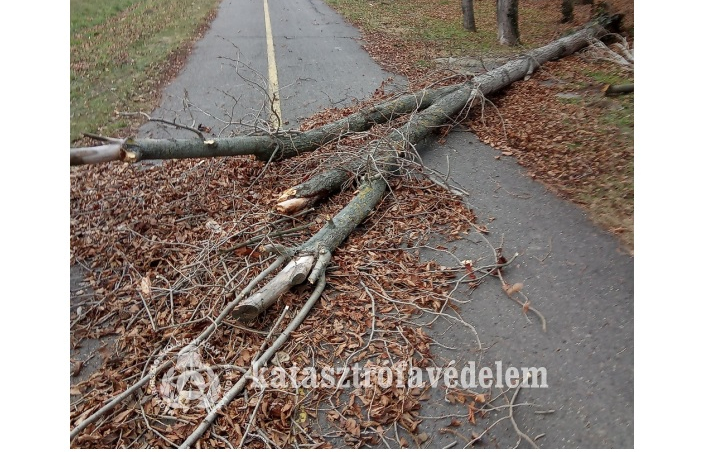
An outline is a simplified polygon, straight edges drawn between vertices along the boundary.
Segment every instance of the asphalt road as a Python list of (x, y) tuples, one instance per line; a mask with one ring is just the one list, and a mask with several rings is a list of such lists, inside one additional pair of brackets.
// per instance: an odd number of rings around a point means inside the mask
[[(616, 238), (592, 224), (582, 210), (550, 193), (540, 184), (526, 177), (524, 169), (510, 158), (495, 159), (500, 153), (482, 143), (470, 132), (451, 133), (443, 146), (433, 140), (418, 148), (426, 166), (451, 176), (452, 183), (469, 191), (467, 202), (489, 229), (488, 238), (495, 247), (504, 239), (504, 254), (508, 259), (516, 252), (521, 254), (505, 272), (507, 283), (524, 283), (523, 290), (533, 304), (547, 319), (547, 333), (542, 331), (540, 322), (532, 312), (528, 312), (529, 323), (518, 306), (503, 293), (498, 282), (491, 278), (471, 293), (457, 293), (456, 297), (471, 300), (463, 306), (463, 318), (477, 328), (485, 349), (482, 356), (462, 344), (470, 344), (470, 335), (457, 324), (447, 331), (447, 325), (438, 322), (435, 328), (440, 343), (457, 346), (457, 350), (438, 349), (441, 362), (454, 360), (458, 363), (476, 362), (477, 369), (483, 366), (495, 369), (498, 360), (504, 368), (545, 367), (549, 388), (521, 389), (517, 403), (535, 403), (537, 407), (519, 407), (514, 416), (522, 430), (532, 437), (545, 433), (537, 443), (544, 448), (632, 448), (634, 444), (634, 279), (633, 258), (623, 251)], [(463, 240), (444, 244), (460, 259), (484, 259), (489, 262), (493, 252), (478, 232)], [(498, 447), (513, 447), (518, 438), (508, 421), (492, 430), (494, 441), (486, 444)], [(442, 402), (429, 404), (422, 412), (437, 417), (453, 408)], [(448, 254), (427, 252), (424, 257), (449, 265), (456, 264)], [(458, 438), (447, 433), (438, 445), (448, 444)], [(436, 431), (450, 422), (432, 422)], [(546, 410), (556, 410), (551, 414), (534, 414)]]
[[(440, 360), (475, 361), (478, 366), (493, 366), (496, 360), (506, 366), (546, 367), (549, 388), (522, 389), (517, 402), (534, 403), (540, 407), (520, 406), (514, 415), (521, 429), (533, 437), (545, 433), (536, 442), (545, 448), (583, 448), (634, 447), (633, 418), (634, 345), (633, 298), (633, 258), (622, 251), (615, 238), (593, 225), (581, 210), (546, 191), (541, 185), (526, 178), (522, 169), (508, 158), (495, 159), (496, 151), (482, 144), (472, 134), (455, 132), (443, 146), (433, 141), (420, 148), (426, 164), (446, 173), (448, 162), (451, 179), (470, 193), (468, 200), (482, 220), (489, 219), (490, 240), (497, 245), (503, 235), (507, 256), (518, 251), (521, 255), (507, 273), (510, 282), (523, 282), (525, 292), (548, 320), (548, 332), (543, 333), (534, 315), (527, 322), (519, 307), (506, 297), (494, 281), (488, 281), (468, 296), (472, 301), (463, 306), (463, 317), (477, 328), (487, 350), (482, 355), (472, 350), (472, 340), (463, 328), (436, 326), (437, 341), (457, 346), (457, 350), (439, 349)], [(259, 0), (224, 0), (207, 35), (199, 41), (185, 68), (164, 92), (162, 107), (153, 115), (188, 123), (193, 119), (227, 135), (235, 126), (223, 127), (229, 119), (252, 125), (257, 118), (269, 119), (270, 103), (258, 87), (268, 88), (270, 79), (263, 2)], [(388, 77), (359, 46), (359, 34), (320, 0), (268, 0), (268, 8), (273, 37), (281, 116), (285, 128), (294, 128), (300, 119), (322, 108), (348, 104), (368, 96)], [(462, 259), (490, 258), (489, 247), (473, 236), (458, 244), (447, 244)], [(433, 437), (428, 447), (442, 447), (460, 438), (438, 430), (450, 421), (428, 419), (419, 426)], [(502, 422), (491, 433), (487, 446), (513, 447), (518, 439), (509, 422)], [(430, 417), (448, 414), (456, 409), (437, 396), (422, 411)], [(140, 134), (157, 137), (190, 135), (148, 123)], [(425, 258), (445, 259), (444, 255), (427, 254)], [(550, 414), (535, 414), (535, 410), (555, 410)], [(458, 433), (468, 435), (463, 425)]]
[[(382, 70), (361, 47), (359, 31), (348, 24), (321, 0), (269, 0), (268, 7), (276, 66), (276, 75), (269, 74), (264, 5), (262, 0), (225, 0), (220, 5), (217, 16), (208, 32), (197, 44), (184, 69), (164, 92), (161, 107), (152, 115), (181, 123), (211, 126), (213, 134), (227, 135), (241, 126), (235, 124), (224, 128), (225, 123), (232, 122), (254, 125), (258, 119), (269, 120), (271, 103), (263, 90), (268, 90), (271, 79), (277, 78), (279, 87), (278, 96), (284, 129), (292, 129), (299, 125), (299, 120), (325, 108), (351, 105), (355, 100), (369, 97), (382, 82), (393, 75)], [(190, 132), (150, 123), (141, 128), (140, 135), (150, 137), (193, 137)], [(404, 86), (405, 81), (397, 76), (392, 85)]]

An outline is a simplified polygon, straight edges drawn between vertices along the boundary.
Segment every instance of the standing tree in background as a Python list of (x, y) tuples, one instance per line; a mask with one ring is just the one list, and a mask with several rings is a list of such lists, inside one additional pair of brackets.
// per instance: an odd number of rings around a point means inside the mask
[(476, 28), (474, 16), (474, 11), (473, 0), (461, 0), (461, 3), (463, 15), (463, 26), (466, 31), (476, 32)]
[(562, 16), (561, 23), (568, 23), (573, 21), (574, 17), (574, 0), (562, 0), (561, 10)]
[(498, 35), (499, 42), (504, 45), (513, 46), (520, 44), (518, 21), (518, 0), (497, 0), (497, 13)]

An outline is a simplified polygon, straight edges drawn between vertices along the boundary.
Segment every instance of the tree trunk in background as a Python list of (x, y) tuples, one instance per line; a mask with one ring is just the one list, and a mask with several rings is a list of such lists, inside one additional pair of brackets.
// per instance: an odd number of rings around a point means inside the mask
[(463, 26), (465, 30), (473, 32), (477, 32), (476, 28), (474, 16), (474, 11), (473, 0), (461, 0), (461, 3), (463, 15)]
[(561, 23), (568, 23), (573, 21), (574, 17), (574, 0), (562, 0), (561, 10), (562, 16)]
[(518, 21), (518, 0), (497, 0), (497, 13), (498, 35), (499, 42), (504, 45), (513, 46), (520, 44)]

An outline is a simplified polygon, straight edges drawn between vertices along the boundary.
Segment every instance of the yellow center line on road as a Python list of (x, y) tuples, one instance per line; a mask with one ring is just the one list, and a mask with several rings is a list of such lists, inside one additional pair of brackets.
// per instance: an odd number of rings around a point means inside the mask
[(271, 116), (270, 120), (274, 128), (278, 129), (282, 126), (281, 114), (279, 90), (277, 70), (276, 66), (273, 39), (268, 4), (268, 0), (263, 0), (265, 21), (268, 68), (269, 96), (271, 100)]

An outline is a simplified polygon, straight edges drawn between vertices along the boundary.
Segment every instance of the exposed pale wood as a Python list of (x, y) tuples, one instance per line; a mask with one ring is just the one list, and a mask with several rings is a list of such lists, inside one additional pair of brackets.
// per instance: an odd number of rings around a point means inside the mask
[(280, 296), (287, 292), (290, 288), (305, 281), (315, 262), (315, 258), (313, 254), (307, 254), (292, 259), (271, 281), (248, 298), (240, 303), (237, 308), (233, 311), (232, 315), (236, 318), (243, 320), (249, 320), (256, 317), (278, 300)]

